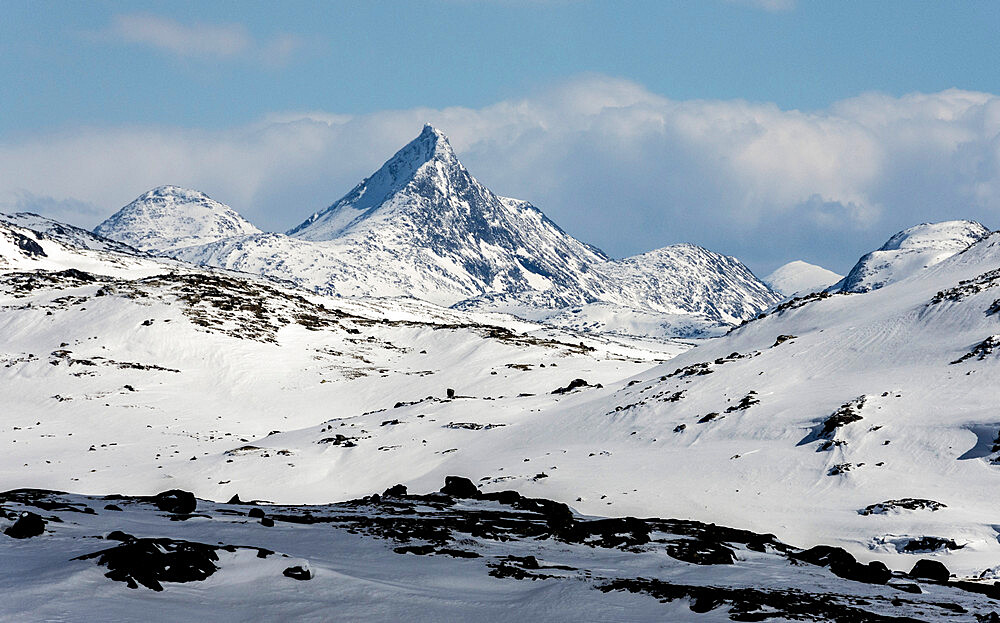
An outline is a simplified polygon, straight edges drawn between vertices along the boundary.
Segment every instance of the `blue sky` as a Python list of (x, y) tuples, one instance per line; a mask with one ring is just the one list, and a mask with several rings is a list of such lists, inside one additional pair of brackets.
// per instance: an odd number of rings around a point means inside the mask
[[(0, 166), (0, 209), (31, 209), (90, 226), (157, 182), (196, 185), (268, 229), (286, 229), (340, 196), (431, 120), (448, 134), (471, 171), (499, 192), (532, 200), (570, 232), (620, 257), (684, 239), (740, 256), (760, 273), (797, 257), (844, 272), (857, 255), (910, 223), (966, 216), (1000, 227), (994, 94), (1000, 93), (998, 2), (723, 0), (604, 2), (581, 0), (416, 0), (409, 2), (169, 2), (5, 2), (0, 35)], [(782, 230), (782, 244), (762, 250), (749, 237)], [(751, 123), (763, 142), (737, 130)]]

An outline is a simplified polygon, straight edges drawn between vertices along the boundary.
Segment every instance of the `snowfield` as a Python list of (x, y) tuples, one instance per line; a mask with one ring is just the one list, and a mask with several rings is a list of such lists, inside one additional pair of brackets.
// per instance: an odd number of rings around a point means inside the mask
[[(918, 226), (902, 232), (862, 260), (839, 285), (783, 301), (736, 260), (681, 244), (622, 261), (596, 259), (581, 278), (609, 289), (602, 297), (559, 303), (560, 289), (537, 290), (543, 272), (519, 273), (527, 287), (486, 292), (449, 307), (405, 296), (338, 297), (299, 281), (197, 265), (163, 257), (32, 214), (0, 218), (0, 448), (0, 592), (0, 620), (264, 619), (485, 620), (646, 620), (997, 621), (1000, 539), (994, 496), (1000, 485), (1000, 421), (996, 409), (1000, 348), (1000, 237), (969, 221)], [(321, 245), (308, 238), (365, 227), (386, 203), (365, 191), (314, 217), (292, 237), (273, 234), (227, 237), (205, 246)], [(424, 179), (392, 166), (366, 182), (398, 199), (398, 180)], [(467, 249), (433, 254), (450, 288)], [(427, 129), (419, 148), (440, 155), (443, 137)], [(445, 155), (411, 162), (418, 173), (450, 163)], [(535, 209), (500, 199), (493, 207), (520, 210), (546, 224)], [(714, 339), (669, 339), (663, 335), (717, 333)]]

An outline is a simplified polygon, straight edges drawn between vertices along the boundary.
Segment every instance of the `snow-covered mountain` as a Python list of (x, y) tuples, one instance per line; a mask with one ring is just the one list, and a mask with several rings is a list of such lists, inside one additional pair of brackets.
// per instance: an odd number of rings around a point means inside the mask
[(767, 276), (763, 280), (770, 288), (786, 296), (802, 295), (825, 289), (843, 279), (843, 276), (822, 267), (799, 260), (796, 260), (783, 265)]
[(906, 229), (894, 235), (880, 248), (862, 257), (843, 280), (835, 285), (832, 289), (847, 292), (867, 292), (906, 278), (951, 256), (962, 251), (990, 234), (990, 230), (976, 221), (958, 220), (935, 223), (923, 223)]
[(223, 239), (261, 232), (231, 208), (198, 191), (167, 185), (158, 187), (145, 193), (101, 223), (93, 231), (98, 235), (125, 243), (140, 250), (169, 254), (183, 248), (212, 242)]
[[(275, 574), (313, 560), (323, 595), (348, 582), (387, 581), (393, 607), (412, 597), (412, 586), (438, 586), (463, 576), (480, 596), (504, 583), (567, 570), (573, 582), (542, 576), (532, 581), (534, 605), (594, 580), (652, 597), (705, 595), (698, 609), (779, 590), (753, 609), (784, 613), (772, 599), (802, 600), (935, 620), (989, 612), (1000, 572), (994, 498), (1000, 482), (1000, 425), (995, 414), (1000, 296), (1000, 240), (994, 234), (910, 277), (863, 294), (816, 293), (784, 303), (722, 337), (697, 346), (588, 335), (406, 299), (333, 298), (251, 277), (110, 251), (76, 248), (35, 231), (4, 224), (0, 230), (0, 313), (2, 401), (0, 487), (147, 495), (180, 488), (208, 500), (189, 521), (172, 521), (151, 510), (151, 500), (87, 497), (35, 492), (0, 495), (0, 529), (13, 530), (20, 512), (38, 512), (50, 521), (39, 542), (4, 541), (0, 587), (17, 596), (23, 573), (45, 568), (16, 612), (39, 612), (37, 603), (70, 603), (65, 586), (109, 590), (99, 558), (67, 561), (135, 541), (109, 532), (258, 547), (288, 555), (257, 558), (257, 550), (218, 549), (219, 576), (176, 590), (178, 611), (254, 586), (265, 609), (291, 594)], [(454, 474), (468, 475), (490, 499), (406, 497), (385, 490), (398, 483), (416, 492), (433, 491)], [(223, 505), (236, 494), (245, 499), (325, 505), (304, 510), (261, 503), (259, 511), (276, 524), (260, 539), (238, 504)], [(938, 562), (934, 580), (918, 586), (869, 562), (904, 571), (923, 558)], [(399, 552), (363, 542), (366, 522), (385, 528)], [(779, 541), (803, 547), (825, 544), (848, 550), (812, 550), (811, 558)], [(324, 506), (381, 491), (389, 498)], [(122, 613), (137, 603), (114, 594), (110, 601)], [(881, 620), (845, 610), (841, 620)], [(174, 544), (136, 542), (166, 553)], [(399, 576), (400, 560), (419, 580)], [(625, 516), (701, 521), (629, 520)], [(525, 497), (536, 506), (509, 507)]]
[(93, 233), (87, 230), (54, 220), (33, 213), (22, 212), (10, 214), (0, 213), (0, 222), (28, 229), (47, 238), (59, 241), (68, 246), (95, 251), (112, 251), (120, 253), (135, 255), (144, 255), (144, 253), (126, 244)]
[[(285, 234), (241, 233), (238, 228), (212, 230), (204, 223), (185, 229), (182, 236), (164, 233), (177, 231), (170, 209), (180, 205), (186, 191), (172, 189), (173, 204), (140, 198), (94, 231), (194, 263), (256, 273), (288, 281), (324, 293), (345, 296), (407, 296), (466, 309), (513, 312), (553, 322), (571, 308), (616, 306), (616, 321), (585, 323), (588, 330), (645, 330), (655, 335), (719, 333), (763, 310), (781, 298), (737, 260), (690, 245), (677, 245), (618, 261), (567, 234), (530, 203), (497, 195), (481, 184), (462, 166), (444, 134), (427, 125), (419, 135), (343, 198)], [(233, 220), (240, 218), (224, 206), (211, 211), (215, 224), (223, 212)], [(177, 208), (183, 215), (199, 211), (205, 200), (199, 198), (194, 207)], [(611, 318), (602, 312), (593, 317)]]

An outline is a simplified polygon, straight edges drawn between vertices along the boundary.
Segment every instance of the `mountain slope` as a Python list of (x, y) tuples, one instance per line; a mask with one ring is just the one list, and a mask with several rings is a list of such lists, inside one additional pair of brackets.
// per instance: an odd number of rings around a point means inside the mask
[(966, 249), (971, 245), (989, 235), (991, 231), (976, 221), (959, 220), (936, 223), (925, 223), (914, 226), (895, 234), (881, 248), (863, 256), (842, 281), (835, 285), (833, 289), (848, 292), (867, 292), (906, 278), (951, 256)]
[[(589, 282), (588, 266), (606, 261), (604, 254), (566, 234), (535, 207), (526, 202), (497, 196), (471, 176), (455, 155), (445, 135), (428, 125), (421, 134), (339, 201), (287, 233), (296, 239), (334, 242), (340, 254), (351, 256), (350, 263), (372, 266), (399, 266), (392, 276), (411, 286), (389, 289), (394, 294), (408, 294), (447, 304), (488, 292), (515, 292), (527, 290), (552, 290), (559, 296), (578, 302), (580, 285)], [(424, 273), (455, 283), (445, 294), (440, 284), (426, 288), (418, 282)]]
[(766, 284), (774, 290), (786, 296), (792, 296), (798, 294), (805, 294), (824, 289), (842, 280), (844, 277), (827, 269), (797, 259), (780, 267), (763, 279)]
[[(512, 312), (554, 323), (567, 309), (586, 306), (595, 322), (564, 324), (592, 331), (609, 330), (657, 335), (698, 335), (722, 331), (762, 311), (780, 299), (736, 260), (689, 245), (678, 245), (614, 262), (600, 251), (571, 237), (528, 202), (502, 197), (483, 186), (461, 165), (444, 134), (427, 125), (419, 135), (343, 198), (283, 235), (259, 233), (215, 237), (198, 233), (172, 238), (173, 222), (167, 205), (143, 210), (139, 226), (103, 226), (98, 230), (133, 244), (137, 240), (184, 261), (261, 274), (300, 285), (322, 293), (343, 296), (415, 297), (442, 305), (478, 310)], [(108, 221), (123, 221), (118, 214)]]
[(182, 248), (204, 244), (231, 237), (254, 234), (260, 231), (231, 208), (210, 198), (202, 192), (172, 186), (161, 186), (145, 193), (101, 223), (93, 231), (98, 235), (125, 243), (141, 250), (168, 254)]

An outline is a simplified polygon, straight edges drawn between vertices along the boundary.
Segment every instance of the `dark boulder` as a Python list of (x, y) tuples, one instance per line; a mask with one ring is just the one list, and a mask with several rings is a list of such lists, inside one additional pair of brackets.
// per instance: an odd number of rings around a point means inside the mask
[(236, 494), (231, 497), (227, 503), (228, 504), (241, 505), (245, 503), (240, 499), (238, 494)]
[(260, 519), (260, 524), (265, 527), (273, 527), (275, 524), (273, 519), (268, 517), (264, 517)]
[(401, 484), (397, 484), (385, 490), (382, 495), (383, 498), (388, 497), (394, 497), (398, 498), (406, 496), (407, 492), (407, 487)]
[(161, 538), (139, 538), (122, 542), (114, 547), (77, 557), (72, 560), (85, 560), (97, 558), (97, 564), (107, 567), (108, 571), (105, 575), (112, 580), (124, 582), (132, 589), (141, 585), (156, 591), (164, 590), (160, 582), (182, 582), (201, 581), (212, 575), (219, 568), (216, 564), (218, 547), (201, 543)]
[(927, 559), (919, 559), (909, 573), (909, 577), (916, 579), (923, 579), (941, 582), (947, 582), (951, 574), (945, 565), (939, 561)]
[(177, 489), (173, 489), (158, 494), (152, 499), (159, 509), (166, 512), (178, 514), (188, 514), (192, 513), (196, 510), (197, 504), (195, 497), (192, 493)]
[(891, 572), (882, 562), (874, 561), (866, 565), (860, 563), (849, 553), (841, 548), (820, 545), (798, 553), (790, 554), (789, 557), (794, 560), (799, 560), (816, 565), (829, 567), (832, 573), (842, 578), (860, 582), (875, 584), (886, 584), (892, 576)]
[(260, 508), (255, 507), (248, 511), (247, 516), (251, 518), (264, 518), (266, 513)]
[(7, 536), (19, 539), (30, 538), (43, 535), (46, 523), (40, 516), (34, 513), (25, 511), (21, 513), (19, 517), (13, 525), (7, 528), (4, 532)]
[(440, 491), (445, 494), (455, 498), (478, 498), (481, 494), (479, 490), (473, 482), (467, 478), (456, 476), (447, 476), (445, 479), (445, 485)]
[(283, 572), (283, 576), (293, 579), (303, 581), (311, 580), (313, 576), (311, 570), (302, 566), (293, 566), (285, 569)]

